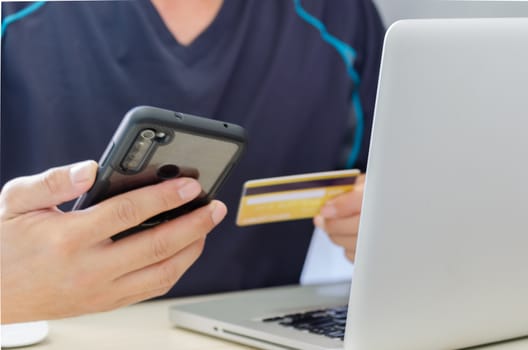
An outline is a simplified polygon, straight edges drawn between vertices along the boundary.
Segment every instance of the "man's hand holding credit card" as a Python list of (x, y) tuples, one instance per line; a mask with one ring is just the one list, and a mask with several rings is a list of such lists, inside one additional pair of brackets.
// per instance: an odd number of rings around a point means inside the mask
[(346, 192), (352, 191), (360, 173), (358, 169), (353, 169), (295, 175), (254, 180), (248, 181), (244, 184), (237, 217), (237, 225), (243, 226), (300, 219), (311, 218), (318, 214), (321, 208), (327, 200)]

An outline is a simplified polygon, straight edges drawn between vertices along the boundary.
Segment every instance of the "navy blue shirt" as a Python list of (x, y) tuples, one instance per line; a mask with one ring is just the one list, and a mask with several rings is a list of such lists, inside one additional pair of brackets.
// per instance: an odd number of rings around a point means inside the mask
[[(2, 38), (1, 124), (1, 184), (14, 177), (40, 172), (48, 168), (87, 159), (98, 159), (126, 111), (137, 105), (150, 105), (237, 123), (246, 128), (249, 142), (247, 152), (219, 194), (230, 210), (226, 219), (208, 238), (203, 254), (168, 294), (175, 296), (297, 283), (313, 230), (312, 221), (306, 220), (238, 228), (234, 223), (242, 183), (249, 179), (335, 169), (340, 166), (344, 144), (349, 143), (350, 99), (354, 86), (339, 53), (321, 38), (319, 31), (300, 18), (295, 11), (293, 2), (284, 0), (225, 0), (215, 19), (189, 46), (183, 46), (176, 41), (150, 1), (50, 2), (8, 26)], [(331, 34), (352, 46), (358, 52), (354, 67), (361, 77), (359, 90), (366, 121), (365, 135), (356, 167), (365, 168), (384, 29), (371, 0), (302, 1), (306, 10), (324, 23)], [(2, 3), (4, 18), (29, 5), (25, 3)]]

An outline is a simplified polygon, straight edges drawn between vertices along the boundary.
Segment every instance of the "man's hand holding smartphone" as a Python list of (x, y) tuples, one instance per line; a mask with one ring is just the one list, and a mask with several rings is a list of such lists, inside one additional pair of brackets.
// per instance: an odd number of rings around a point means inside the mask
[(0, 194), (0, 226), (2, 246), (2, 323), (21, 322), (42, 319), (51, 319), (109, 310), (166, 293), (201, 254), (206, 236), (224, 217), (227, 210), (224, 204), (215, 200), (202, 207), (122, 240), (112, 241), (111, 237), (158, 214), (183, 205), (197, 197), (201, 192), (200, 184), (196, 180), (183, 177), (172, 179), (114, 196), (85, 209), (69, 212), (61, 212), (56, 206), (78, 197), (89, 189), (95, 181), (97, 165), (93, 160), (46, 171), (37, 175), (18, 178), (5, 185)]

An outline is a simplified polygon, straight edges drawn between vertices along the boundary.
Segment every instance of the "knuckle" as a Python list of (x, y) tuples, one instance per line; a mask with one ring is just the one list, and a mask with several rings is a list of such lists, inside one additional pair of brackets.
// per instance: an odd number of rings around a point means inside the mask
[(176, 205), (173, 192), (169, 191), (163, 191), (158, 197), (161, 203), (162, 209), (162, 211), (173, 209)]
[(73, 255), (77, 252), (78, 245), (74, 241), (73, 239), (67, 239), (59, 237), (55, 237), (53, 244), (54, 248), (54, 252), (56, 256), (69, 257)]
[(41, 181), (45, 189), (50, 193), (59, 193), (62, 185), (62, 179), (59, 172), (51, 170), (44, 172), (42, 178), (41, 176)]
[(120, 199), (117, 205), (115, 215), (120, 222), (126, 226), (129, 227), (139, 223), (141, 221), (136, 207), (133, 201), (130, 198), (124, 197)]
[(192, 216), (191, 224), (196, 228), (195, 232), (200, 235), (202, 235), (210, 231), (215, 226), (211, 215), (210, 208), (211, 207), (207, 206), (202, 208), (199, 213), (195, 213), (198, 214)]
[(195, 256), (196, 258), (200, 256), (202, 253), (204, 249), (205, 245), (205, 239), (199, 239), (195, 244), (194, 253), (195, 251)]
[(152, 235), (152, 250), (151, 248), (153, 258), (157, 261), (163, 260), (169, 256), (169, 245), (165, 236), (161, 235), (162, 234)]
[(186, 263), (191, 264), (199, 258), (202, 253), (204, 249), (205, 243), (205, 239), (200, 239), (196, 241), (190, 246), (188, 248), (190, 251), (188, 257), (189, 255), (189, 261)]
[(167, 288), (159, 288), (154, 290), (150, 293), (149, 294), (145, 299), (150, 298), (162, 296), (166, 294), (170, 291), (171, 287)]
[(174, 284), (178, 276), (174, 276), (174, 272), (169, 268), (167, 264), (161, 264), (158, 271), (158, 286), (157, 290), (160, 290), (164, 292), (163, 294), (164, 294), (170, 290)]
[(50, 251), (51, 255), (63, 261), (68, 261), (78, 252), (79, 244), (78, 236), (75, 234), (71, 234), (60, 229), (47, 235), (45, 240), (42, 244), (41, 249)]
[(19, 200), (19, 196), (17, 193), (20, 186), (22, 182), (22, 178), (16, 178), (6, 183), (3, 187), (0, 192), (0, 215), (3, 217), (9, 210), (9, 208), (16, 207), (17, 203)]
[(10, 181), (5, 184), (2, 189), (0, 193), (0, 198), (2, 198), (2, 200), (7, 202), (12, 200), (12, 199), (16, 197), (15, 194), (19, 180), (18, 178)]

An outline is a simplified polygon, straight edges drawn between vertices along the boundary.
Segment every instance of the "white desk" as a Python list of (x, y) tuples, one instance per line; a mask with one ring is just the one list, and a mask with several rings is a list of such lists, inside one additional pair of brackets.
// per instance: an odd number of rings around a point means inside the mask
[[(229, 350), (252, 349), (252, 348), (176, 328), (172, 328), (168, 319), (168, 306), (186, 300), (184, 299), (173, 299), (160, 301), (146, 302), (110, 312), (60, 320), (50, 321), (50, 332), (48, 338), (42, 343), (27, 349), (36, 350), (72, 350), (94, 349), (129, 350), (139, 349), (164, 350), (199, 350)], [(516, 341), (482, 348), (478, 350), (528, 350), (528, 338)]]

